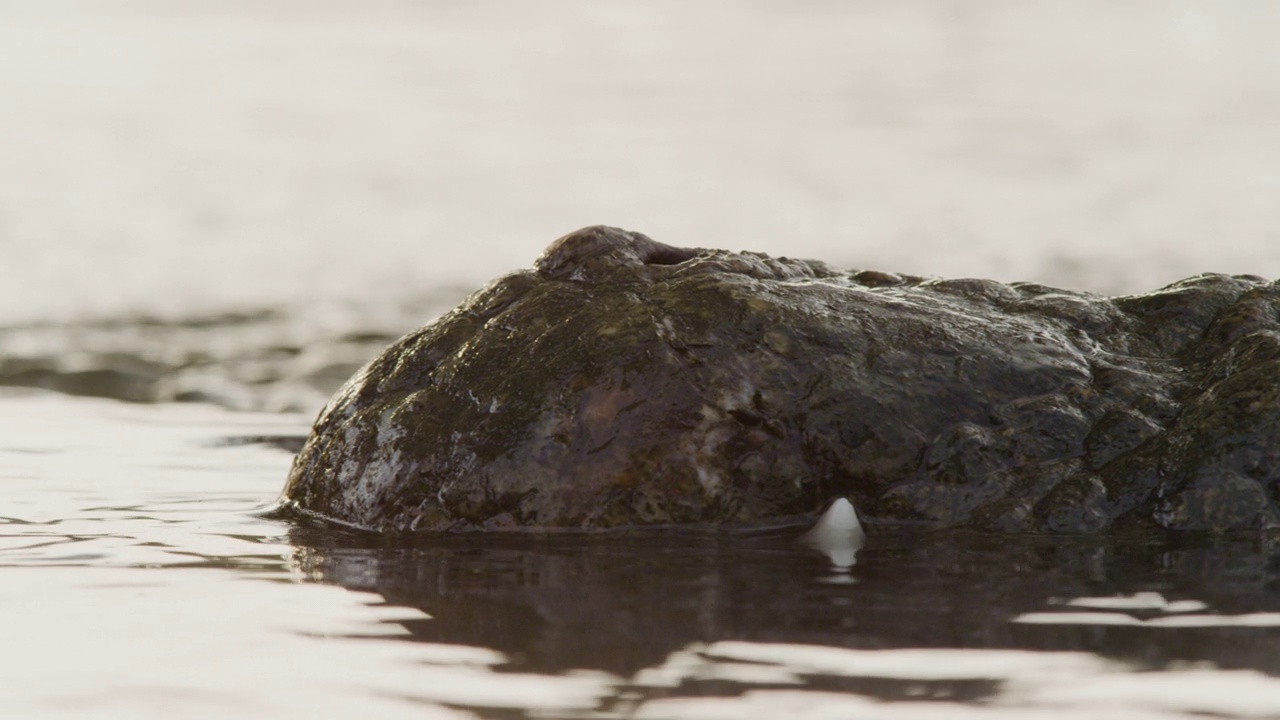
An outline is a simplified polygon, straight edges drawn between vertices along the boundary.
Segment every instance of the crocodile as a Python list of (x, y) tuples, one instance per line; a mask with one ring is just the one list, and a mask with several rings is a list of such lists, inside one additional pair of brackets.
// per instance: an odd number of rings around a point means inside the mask
[(929, 278), (870, 270), (841, 270), (819, 261), (662, 244), (640, 233), (596, 225), (557, 239), (529, 269), (508, 274), (476, 292), (459, 307), (397, 341), (356, 373), (320, 413), (281, 494), (284, 508), (354, 527), (383, 532), (532, 529), (596, 529), (659, 525), (757, 526), (809, 517), (845, 497), (871, 527), (959, 527), (998, 532), (1091, 533), (1116, 528), (1222, 531), (1273, 527), (1280, 513), (1280, 283), (1251, 275), (1202, 274), (1144, 294), (1111, 297), (1025, 282)]

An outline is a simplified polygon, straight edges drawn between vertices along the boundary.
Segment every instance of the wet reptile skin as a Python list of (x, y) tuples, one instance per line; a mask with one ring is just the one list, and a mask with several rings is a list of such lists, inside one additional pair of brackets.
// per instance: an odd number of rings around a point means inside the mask
[(283, 491), (287, 507), (359, 527), (380, 531), (528, 528), (597, 528), (670, 523), (749, 524), (813, 513), (843, 495), (869, 520), (1022, 532), (1093, 532), (1116, 526), (1227, 529), (1269, 526), (1277, 520), (1280, 469), (1280, 285), (1254, 276), (1201, 275), (1141, 296), (1106, 297), (1022, 283), (934, 279), (834, 269), (821, 262), (667, 246), (634, 232), (591, 226), (560, 239), (530, 269), (500, 278), (440, 319), (393, 344), (352, 378), (321, 413)]

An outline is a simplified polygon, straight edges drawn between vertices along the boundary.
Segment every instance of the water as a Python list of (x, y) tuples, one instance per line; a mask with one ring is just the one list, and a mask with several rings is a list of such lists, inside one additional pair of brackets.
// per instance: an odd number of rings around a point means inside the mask
[(305, 417), (225, 411), (202, 405), (134, 405), (25, 390), (6, 393), (0, 460), (8, 498), (0, 538), (0, 639), (6, 649), (0, 696), (8, 717), (310, 717), (316, 714), (365, 713), (386, 717), (877, 717), (1275, 717), (1280, 710), (1280, 550), (1260, 537), (1014, 538), (876, 531), (853, 559), (812, 550), (791, 529), (751, 534), (648, 532), (606, 536), (425, 537), (411, 543), (262, 519), (277, 491)]
[(335, 386), (392, 338), (444, 311), (488, 278), (529, 263), (553, 237), (593, 221), (625, 225), (664, 241), (819, 257), (849, 267), (1029, 280), (1107, 292), (1137, 292), (1203, 270), (1280, 275), (1280, 51), (1272, 2), (881, 3), (435, 2), (306, 3), (21, 2), (0, 2), (0, 387), (0, 716), (25, 718), (314, 717), (969, 718), (1280, 718), (1280, 550), (1268, 536), (1034, 538), (892, 532), (873, 527), (857, 554), (813, 550), (794, 528), (761, 533), (655, 532), (594, 536), (463, 536), (397, 541), (268, 519), (295, 447)]

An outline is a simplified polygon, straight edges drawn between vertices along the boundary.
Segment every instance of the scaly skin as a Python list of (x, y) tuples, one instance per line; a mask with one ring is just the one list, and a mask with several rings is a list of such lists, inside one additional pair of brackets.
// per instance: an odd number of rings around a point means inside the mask
[(1110, 298), (1022, 283), (932, 279), (834, 269), (822, 263), (714, 250), (674, 248), (614, 227), (589, 227), (555, 241), (532, 269), (500, 278), (440, 319), (396, 342), (352, 378), (322, 412), (294, 465), (283, 495), (289, 507), (347, 524), (380, 531), (524, 528), (597, 528), (670, 523), (748, 524), (813, 513), (842, 495), (851, 499), (865, 519), (1022, 532), (1092, 532), (1118, 525), (1227, 529), (1270, 526), (1280, 515), (1280, 286), (1253, 276), (1201, 275), (1145, 295)]

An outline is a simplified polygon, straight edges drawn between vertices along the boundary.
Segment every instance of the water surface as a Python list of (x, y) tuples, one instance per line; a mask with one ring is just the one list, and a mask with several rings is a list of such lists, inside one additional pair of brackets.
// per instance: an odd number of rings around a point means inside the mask
[(792, 529), (747, 533), (678, 531), (585, 535), (428, 536), (407, 540), (264, 519), (306, 420), (300, 415), (230, 412), (200, 405), (140, 405), (31, 391), (9, 391), (0, 436), (0, 472), (8, 497), (0, 524), (0, 640), (7, 649), (0, 701), (12, 717), (305, 717), (343, 713), (399, 717), (551, 717), (758, 718), (793, 717), (1274, 717), (1280, 712), (1280, 552), (1265, 537), (996, 537), (958, 533), (907, 533), (872, 527), (869, 543), (852, 558), (811, 550)]

